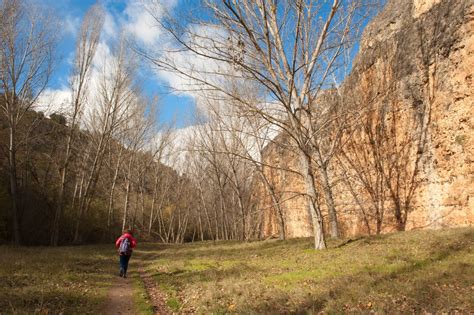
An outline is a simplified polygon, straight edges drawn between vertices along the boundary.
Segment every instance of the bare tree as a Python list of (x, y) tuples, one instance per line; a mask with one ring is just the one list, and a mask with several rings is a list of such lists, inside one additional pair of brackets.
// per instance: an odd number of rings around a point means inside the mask
[(69, 162), (71, 161), (72, 150), (83, 111), (89, 92), (89, 84), (92, 65), (99, 41), (104, 20), (104, 16), (103, 9), (98, 5), (94, 5), (87, 12), (82, 23), (81, 30), (76, 43), (76, 53), (70, 80), (71, 95), (70, 118), (68, 131), (66, 137), (66, 146), (59, 169), (59, 174), (60, 180), (57, 199), (57, 206), (53, 223), (51, 239), (51, 245), (55, 246), (58, 245), (58, 241), (61, 217), (63, 212), (64, 193), (66, 185), (66, 179), (68, 175)]
[(154, 155), (149, 163), (145, 163), (141, 170), (139, 166), (138, 159), (140, 159), (139, 153), (145, 149), (145, 145), (150, 143), (151, 134), (155, 122), (153, 111), (147, 115), (144, 113), (150, 108), (144, 98), (137, 95), (135, 100), (134, 100), (130, 109), (131, 112), (128, 119), (124, 122), (126, 127), (126, 134), (124, 138), (124, 143), (128, 157), (127, 166), (124, 170), (124, 177), (126, 190), (122, 223), (122, 230), (126, 229), (129, 212), (129, 206), (131, 187), (134, 183), (136, 187), (140, 187), (141, 181), (149, 167), (151, 161), (153, 162)]
[(5, 0), (1, 2), (0, 42), (0, 73), (1, 95), (2, 100), (0, 104), (2, 114), (7, 118), (9, 133), (9, 141), (8, 156), (10, 179), (10, 190), (12, 202), (12, 221), (14, 242), (19, 245), (21, 241), (20, 225), (18, 214), (18, 192), (16, 156), (17, 150), (17, 128), (26, 113), (34, 107), (38, 98), (44, 90), (48, 82), (53, 69), (54, 55), (57, 40), (54, 20), (51, 15), (30, 4), (27, 6), (22, 0)]
[[(115, 192), (117, 183), (119, 176), (119, 172), (122, 168), (123, 158), (124, 147), (119, 144), (118, 155), (113, 160), (112, 155), (109, 159), (109, 163), (115, 160), (115, 166), (112, 167), (113, 173), (112, 181), (109, 194), (109, 198), (107, 216), (107, 226), (110, 231), (110, 229), (114, 220), (114, 208)], [(109, 151), (111, 155), (116, 154), (118, 151), (112, 149)]]
[[(314, 120), (311, 107), (317, 106), (318, 96), (322, 89), (326, 87), (328, 78), (336, 69), (343, 53), (351, 44), (353, 37), (361, 26), (360, 13), (368, 8), (362, 0), (349, 2), (338, 0), (328, 2), (295, 0), (291, 1), (277, 1), (254, 0), (235, 1), (227, 0), (220, 2), (211, 2), (207, 4), (211, 11), (212, 19), (205, 21), (197, 21), (195, 25), (185, 28), (172, 21), (163, 22), (157, 18), (158, 22), (171, 33), (181, 46), (203, 59), (213, 61), (217, 70), (200, 71), (196, 66), (178, 64), (171, 58), (143, 53), (161, 69), (175, 72), (194, 81), (193, 89), (213, 89), (259, 113), (265, 119), (288, 135), (298, 154), (300, 162), (300, 172), (305, 184), (305, 193), (309, 204), (308, 212), (313, 228), (315, 249), (326, 248), (322, 211), (317, 203), (319, 193), (314, 181), (317, 168), (313, 160), (315, 151), (313, 139), (319, 136), (318, 131), (310, 122)], [(252, 81), (262, 87), (272, 96), (272, 100), (265, 105), (273, 110), (264, 111), (235, 94), (225, 82), (225, 75)]]
[(156, 138), (153, 141), (154, 162), (151, 167), (151, 171), (153, 172), (153, 181), (152, 200), (150, 208), (148, 227), (148, 234), (150, 237), (153, 225), (160, 216), (155, 212), (157, 207), (160, 214), (165, 197), (171, 187), (171, 177), (168, 173), (163, 172), (164, 168), (161, 164), (166, 154), (167, 149), (170, 149), (172, 137), (171, 129), (167, 128), (160, 131)]
[[(87, 154), (87, 163), (83, 164), (82, 176), (80, 190), (81, 193), (77, 207), (77, 216), (74, 235), (74, 242), (80, 242), (80, 227), (84, 213), (88, 211), (102, 167), (104, 163), (104, 159), (109, 142), (120, 128), (128, 119), (130, 112), (129, 110), (135, 99), (136, 91), (136, 78), (135, 59), (128, 48), (123, 38), (120, 38), (117, 44), (113, 49), (113, 54), (109, 60), (104, 60), (100, 76), (98, 90), (96, 97), (94, 109), (88, 115), (85, 126), (88, 130), (88, 134), (90, 137), (87, 142), (88, 148), (83, 151)], [(82, 161), (86, 161), (85, 157)]]
[[(209, 118), (217, 121), (218, 129), (221, 138), (227, 137), (234, 143), (233, 147), (226, 144), (224, 138), (223, 145), (219, 147), (219, 153), (241, 160), (246, 171), (242, 178), (253, 179), (254, 173), (259, 178), (271, 199), (271, 203), (276, 212), (276, 215), (279, 228), (280, 239), (285, 239), (285, 218), (284, 211), (282, 207), (281, 198), (282, 191), (278, 192), (274, 184), (265, 169), (282, 169), (277, 165), (264, 164), (263, 152), (266, 145), (270, 143), (272, 130), (270, 124), (258, 115), (247, 112), (245, 108), (241, 108), (238, 103), (234, 104), (232, 98), (226, 102), (224, 102), (227, 106), (222, 107), (209, 105), (211, 114)], [(252, 219), (258, 220), (253, 213), (248, 212), (246, 216), (247, 224), (249, 230), (247, 235), (255, 234), (250, 229)], [(252, 89), (246, 88), (239, 92), (246, 93), (249, 100), (252, 96)], [(233, 171), (235, 183), (239, 183)], [(253, 207), (248, 200), (249, 211)]]

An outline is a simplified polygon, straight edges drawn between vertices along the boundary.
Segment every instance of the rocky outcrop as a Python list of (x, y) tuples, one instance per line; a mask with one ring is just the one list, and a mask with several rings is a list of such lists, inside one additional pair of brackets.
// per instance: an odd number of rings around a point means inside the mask
[[(342, 89), (345, 99), (362, 104), (371, 104), (379, 113), (382, 108), (397, 109), (397, 114), (392, 117), (394, 130), (391, 141), (395, 147), (402, 146), (400, 137), (418, 133), (424, 123), (427, 129), (423, 139), (423, 146), (407, 150), (410, 159), (405, 164), (415, 175), (416, 184), (406, 223), (406, 229), (472, 225), (474, 221), (474, 145), (473, 138), (474, 120), (474, 0), (390, 0), (384, 9), (367, 27), (361, 40), (359, 53), (354, 62), (353, 70), (344, 83)], [(267, 162), (280, 167), (281, 169), (267, 169), (268, 173), (280, 194), (279, 198), (284, 210), (287, 237), (311, 236), (311, 228), (306, 209), (306, 200), (301, 194), (303, 190), (302, 180), (297, 174), (283, 169), (298, 169), (298, 161), (291, 151), (275, 145), (271, 145), (264, 151)], [(362, 209), (368, 198), (338, 160), (333, 159), (331, 172), (339, 220), (346, 235), (366, 233), (376, 223), (364, 221)], [(278, 226), (275, 211), (271, 205), (270, 199), (265, 197), (264, 188), (259, 189), (261, 208), (265, 209), (263, 231), (265, 235), (277, 234)], [(385, 211), (382, 231), (391, 231), (397, 227), (393, 214), (394, 202), (388, 201), (383, 204)], [(343, 174), (348, 181), (354, 181), (350, 192), (348, 186), (343, 184)], [(417, 157), (421, 157), (416, 171), (412, 165)], [(361, 136), (360, 147), (365, 146)], [(359, 200), (353, 196), (362, 196)]]

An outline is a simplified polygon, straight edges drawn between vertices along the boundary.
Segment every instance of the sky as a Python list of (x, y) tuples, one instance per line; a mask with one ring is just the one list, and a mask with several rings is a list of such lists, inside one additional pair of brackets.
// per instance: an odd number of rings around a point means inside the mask
[[(93, 0), (38, 0), (40, 4), (52, 10), (54, 15), (59, 18), (62, 26), (57, 52), (58, 60), (46, 94), (53, 93), (64, 97), (67, 93), (68, 79), (70, 75), (72, 59), (74, 55), (75, 41), (83, 18), (87, 10), (97, 2)], [(121, 29), (140, 43), (150, 48), (160, 43), (160, 38), (164, 35), (153, 25), (155, 24), (139, 0), (104, 0), (100, 2), (105, 9), (105, 21), (103, 29), (102, 44), (109, 45), (110, 40), (118, 37)], [(150, 64), (146, 64), (141, 71), (139, 81), (145, 93), (151, 96), (158, 96), (159, 114), (158, 121), (165, 124), (173, 124), (175, 128), (183, 128), (192, 124), (192, 117), (195, 110), (195, 101), (192, 96), (169, 89), (170, 83), (174, 78), (163, 73), (159, 74), (149, 70), (152, 68)], [(187, 5), (186, 1), (165, 0), (161, 4), (171, 9), (182, 10)]]
[[(105, 19), (100, 47), (97, 54), (102, 54), (105, 58), (110, 52), (110, 44), (113, 40), (118, 38), (122, 30), (140, 46), (149, 51), (160, 51), (170, 40), (169, 34), (158, 27), (156, 22), (143, 5), (143, 0), (100, 0), (99, 2), (105, 9)], [(193, 115), (196, 110), (196, 96), (191, 92), (176, 92), (180, 89), (186, 90), (186, 81), (175, 74), (156, 71), (151, 64), (144, 61), (141, 65), (139, 82), (145, 93), (151, 96), (158, 96), (158, 121), (163, 124), (171, 124), (178, 129), (188, 127), (193, 124)], [(45, 94), (57, 102), (61, 97), (65, 99), (68, 94), (68, 83), (74, 52), (75, 41), (81, 25), (82, 19), (87, 11), (97, 0), (36, 0), (41, 4), (52, 9), (54, 13), (60, 20), (62, 26), (61, 37), (58, 47), (58, 60), (55, 71)], [(190, 12), (194, 15), (202, 14), (203, 10), (199, 10), (199, 0), (160, 0), (154, 14), (158, 17), (168, 10), (175, 12)], [(177, 61), (183, 64), (189, 61), (192, 67), (200, 67), (207, 70), (214, 66), (207, 61), (183, 53)], [(205, 32), (209, 29), (203, 28), (199, 30)], [(353, 52), (357, 51), (357, 43)], [(340, 79), (342, 80), (347, 71)], [(322, 10), (323, 14), (328, 12)]]
[[(205, 11), (199, 8), (199, 0), (98, 0), (105, 10), (105, 19), (100, 42), (96, 55), (96, 65), (99, 70), (106, 60), (113, 59), (111, 44), (120, 37), (122, 30), (129, 39), (141, 48), (160, 56), (170, 48), (175, 50), (176, 46), (169, 33), (157, 27), (157, 23), (147, 10), (143, 3), (157, 3), (153, 12), (155, 17), (160, 18), (167, 9), (175, 16), (180, 13), (206, 19)], [(202, 96), (190, 90), (190, 80), (179, 76), (175, 73), (159, 71), (150, 63), (140, 59), (139, 74), (139, 83), (146, 95), (158, 97), (158, 113), (156, 118), (160, 125), (170, 125), (175, 129), (173, 138), (175, 151), (179, 153), (177, 165), (184, 163), (184, 153), (188, 137), (195, 132), (197, 121), (193, 119), (196, 111), (206, 105)], [(71, 66), (74, 56), (76, 38), (79, 32), (84, 15), (91, 6), (95, 4), (97, 0), (31, 0), (51, 9), (58, 18), (62, 28), (58, 32), (61, 39), (57, 48), (58, 60), (54, 73), (44, 94), (44, 102), (49, 113), (51, 108), (61, 110), (61, 106), (55, 104), (66, 104), (70, 94), (68, 83), (71, 73)], [(229, 70), (209, 59), (204, 59), (189, 52), (181, 52), (172, 58), (181, 66), (189, 69), (206, 70), (206, 73), (223, 70), (224, 72)], [(213, 28), (197, 25), (193, 30), (201, 36), (228, 36)], [(341, 82), (347, 74), (352, 63), (350, 60), (345, 72), (338, 76)], [(358, 48), (356, 43), (349, 59), (353, 58)], [(269, 104), (275, 99), (268, 99)], [(322, 11), (324, 15), (328, 11)]]

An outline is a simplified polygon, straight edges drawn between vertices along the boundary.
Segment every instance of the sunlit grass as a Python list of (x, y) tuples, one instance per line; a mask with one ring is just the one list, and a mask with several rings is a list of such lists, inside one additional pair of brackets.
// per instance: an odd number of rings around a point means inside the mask
[(154, 314), (153, 307), (143, 282), (141, 281), (140, 276), (136, 273), (132, 273), (133, 292), (133, 296), (134, 304), (136, 312), (142, 315), (149, 315)]
[[(173, 312), (222, 313), (261, 313), (376, 312), (381, 313), (466, 312), (473, 311), (474, 279), (474, 227), (434, 231), (417, 231), (362, 238), (345, 244), (344, 240), (329, 242), (329, 250), (313, 251), (311, 239), (275, 240), (245, 243), (233, 242), (208, 242), (180, 245), (140, 244), (134, 255), (131, 274), (134, 285), (134, 300), (137, 312), (145, 314), (152, 312), (152, 306), (136, 269), (141, 264), (145, 272), (152, 275), (157, 287), (167, 296), (165, 303)], [(101, 313), (107, 290), (117, 272), (117, 256), (111, 244), (98, 246), (17, 248), (6, 246), (0, 247), (0, 313), (35, 313), (94, 314)]]
[(344, 241), (330, 241), (328, 250), (322, 251), (311, 250), (311, 239), (241, 243), (233, 242), (211, 242), (173, 246), (148, 244), (141, 247), (137, 256), (144, 261), (145, 269), (153, 274), (156, 282), (169, 296), (168, 305), (180, 312), (194, 311), (200, 313), (221, 313), (236, 312), (240, 313), (331, 312), (399, 312), (468, 311), (473, 309), (474, 279), (473, 227), (435, 231), (417, 231), (362, 238), (341, 246)]

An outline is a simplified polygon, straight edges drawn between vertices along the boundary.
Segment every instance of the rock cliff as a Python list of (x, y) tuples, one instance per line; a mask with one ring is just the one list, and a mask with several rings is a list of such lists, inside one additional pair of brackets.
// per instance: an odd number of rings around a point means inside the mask
[[(383, 113), (384, 124), (391, 127), (383, 141), (386, 148), (382, 160), (386, 159), (384, 168), (398, 158), (398, 168), (407, 167), (404, 171), (387, 170), (379, 194), (385, 198), (379, 207), (384, 211), (381, 232), (393, 231), (398, 225), (393, 212), (397, 205), (386, 196), (391, 194), (387, 186), (393, 187), (393, 181), (397, 180), (397, 192), (405, 196), (399, 197), (411, 200), (407, 206), (406, 229), (472, 225), (474, 221), (474, 145), (473, 140), (474, 118), (474, 0), (389, 0), (382, 12), (366, 27), (360, 43), (360, 51), (353, 64), (353, 69), (342, 86), (342, 99), (362, 109), (370, 107), (375, 116), (366, 121), (374, 126), (374, 130), (380, 127), (373, 122)], [(376, 166), (374, 155), (367, 155), (370, 139), (360, 127), (351, 134), (356, 140), (343, 151), (349, 164), (340, 156), (331, 160), (331, 177), (340, 226), (346, 235), (373, 233), (376, 229), (374, 210), (367, 189), (363, 190), (363, 180), (346, 167), (358, 159), (373, 161)], [(311, 228), (306, 209), (308, 203), (302, 195), (303, 185), (298, 175), (291, 172), (275, 169), (266, 169), (279, 195), (285, 221), (287, 237), (311, 236)], [(265, 149), (265, 158), (268, 163), (284, 168), (297, 169), (298, 160), (290, 151), (275, 145), (271, 145)], [(263, 234), (267, 236), (278, 233), (276, 212), (264, 190), (260, 187), (260, 205), (264, 212)]]

